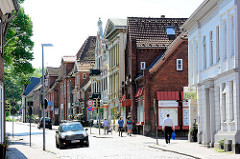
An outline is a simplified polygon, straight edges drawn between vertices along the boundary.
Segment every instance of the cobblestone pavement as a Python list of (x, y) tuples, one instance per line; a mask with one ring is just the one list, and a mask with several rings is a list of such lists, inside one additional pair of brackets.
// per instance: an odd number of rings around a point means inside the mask
[[(37, 129), (35, 124), (32, 124), (32, 148), (29, 147), (29, 124), (15, 123), (14, 130), (15, 138), (9, 137), (13, 144), (9, 146), (7, 154), (10, 159), (30, 158), (34, 159), (39, 158), (43, 159), (48, 158), (54, 158), (67, 159), (71, 158), (76, 159), (83, 159), (81, 158), (90, 159), (103, 159), (126, 159), (166, 159), (191, 159), (191, 157), (183, 155), (157, 149), (150, 148), (149, 145), (154, 145), (156, 141), (151, 138), (139, 135), (127, 136), (124, 132), (124, 137), (120, 137), (115, 133), (107, 135), (98, 135), (98, 129), (94, 128), (91, 129), (92, 134), (88, 129), (90, 143), (90, 147), (71, 147), (64, 149), (60, 149), (56, 148), (55, 143), (55, 131), (57, 127), (55, 127), (51, 130), (46, 129), (46, 152), (42, 151), (42, 147), (43, 143), (42, 138), (42, 129), (40, 130)], [(7, 122), (7, 132), (10, 136), (12, 132), (12, 127), (11, 123)], [(103, 130), (100, 131), (103, 133)]]

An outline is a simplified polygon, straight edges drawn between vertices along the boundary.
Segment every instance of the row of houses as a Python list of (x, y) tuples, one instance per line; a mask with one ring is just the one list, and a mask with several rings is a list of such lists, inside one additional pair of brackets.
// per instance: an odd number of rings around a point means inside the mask
[(9, 24), (14, 17), (18, 14), (19, 7), (17, 1), (15, 0), (0, 0), (0, 144), (6, 143), (5, 142), (5, 118), (5, 97), (4, 74), (4, 42), (6, 38), (7, 33), (9, 26)]
[[(46, 76), (46, 97), (49, 102), (46, 115), (52, 118), (56, 124), (72, 115), (82, 114), (86, 120), (101, 118), (110, 120), (112, 126), (117, 125), (116, 119), (121, 115), (125, 120), (129, 115), (133, 116), (135, 133), (146, 135), (154, 135), (156, 126), (161, 133), (163, 120), (168, 112), (173, 120), (177, 134), (185, 136), (196, 120), (198, 127), (198, 142), (209, 147), (217, 147), (220, 140), (224, 140), (227, 149), (239, 154), (239, 133), (240, 129), (239, 94), (239, 41), (240, 33), (239, 0), (205, 0), (189, 18), (167, 18), (163, 15), (159, 18), (130, 17), (126, 19), (108, 19), (104, 32), (101, 19), (97, 22), (98, 28), (97, 35), (88, 37), (75, 56), (63, 56), (60, 68), (47, 67)], [(87, 100), (98, 97), (101, 99), (98, 115), (96, 107), (92, 113), (87, 111)], [(40, 97), (41, 83), (32, 90), (38, 92), (35, 97)], [(33, 105), (37, 108), (35, 113), (39, 113), (40, 103)]]

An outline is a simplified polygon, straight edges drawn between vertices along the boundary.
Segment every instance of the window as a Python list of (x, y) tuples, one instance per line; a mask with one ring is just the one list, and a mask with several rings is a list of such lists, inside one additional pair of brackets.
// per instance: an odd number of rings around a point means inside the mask
[(77, 76), (77, 82), (76, 80), (78, 86), (79, 84), (79, 76)]
[(209, 40), (210, 45), (208, 46), (210, 46), (209, 51), (210, 56), (209, 63), (211, 67), (213, 64), (213, 34), (211, 30), (209, 36), (210, 38), (210, 42)]
[(206, 58), (207, 60), (206, 53), (206, 38), (204, 35), (203, 39), (203, 43), (202, 41), (203, 45), (203, 59), (202, 57), (203, 63), (203, 70), (206, 69)]
[(166, 26), (165, 29), (166, 27), (166, 32), (168, 37), (175, 37), (175, 31), (174, 26)]
[(86, 74), (85, 72), (82, 76), (83, 79), (86, 79)]
[(230, 35), (229, 40), (230, 38), (229, 43), (230, 41), (229, 45), (230, 43), (230, 55), (233, 56), (234, 56), (234, 40), (235, 42), (234, 37), (235, 37), (234, 30), (234, 18), (232, 14), (230, 17), (231, 24), (230, 22), (231, 27), (230, 31)]
[(222, 85), (222, 116), (223, 122), (226, 122), (226, 103), (227, 105), (226, 101), (227, 103), (226, 96), (226, 85), (224, 82)]
[(140, 66), (141, 70), (145, 70), (146, 69), (146, 65), (145, 62), (141, 62)]
[(219, 26), (217, 26), (216, 29), (216, 63), (218, 63), (220, 59), (219, 52)]
[(225, 19), (223, 22), (223, 59), (226, 59), (227, 57), (227, 24)]
[(176, 67), (177, 71), (182, 71), (183, 69), (183, 60), (181, 59), (177, 59), (176, 62)]

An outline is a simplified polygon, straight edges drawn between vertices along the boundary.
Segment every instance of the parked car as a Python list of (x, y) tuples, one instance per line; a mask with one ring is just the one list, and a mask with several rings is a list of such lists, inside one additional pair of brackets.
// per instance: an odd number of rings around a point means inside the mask
[(84, 130), (84, 129), (81, 123), (80, 122), (76, 122), (70, 121), (69, 122), (61, 123), (59, 126), (57, 131), (56, 132), (56, 147), (61, 149), (69, 145), (74, 145), (72, 144), (79, 145), (84, 145), (87, 147), (89, 147), (89, 142), (88, 138), (87, 129)]
[[(47, 117), (45, 117), (45, 127), (51, 129), (52, 129), (52, 123), (51, 118)], [(43, 118), (42, 116), (38, 123), (38, 126), (37, 126), (39, 130), (42, 126), (43, 128)]]

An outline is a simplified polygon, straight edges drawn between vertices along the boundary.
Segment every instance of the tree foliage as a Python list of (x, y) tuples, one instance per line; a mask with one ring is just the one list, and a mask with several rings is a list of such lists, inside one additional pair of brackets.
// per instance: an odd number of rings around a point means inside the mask
[[(29, 16), (25, 14), (24, 9), (20, 6), (17, 17), (10, 22), (8, 31), (4, 46), (4, 73), (6, 92), (6, 101), (13, 101), (17, 102), (17, 101), (21, 100), (21, 94), (23, 90), (23, 85), (29, 83), (30, 76), (34, 73), (34, 69), (31, 63), (30, 63), (33, 59), (33, 54), (32, 50), (34, 45), (33, 41), (30, 39), (33, 34), (32, 28), (33, 26), (32, 22)], [(25, 0), (18, 0), (19, 3), (21, 3)]]

